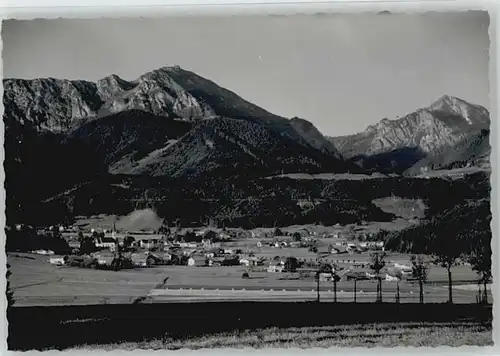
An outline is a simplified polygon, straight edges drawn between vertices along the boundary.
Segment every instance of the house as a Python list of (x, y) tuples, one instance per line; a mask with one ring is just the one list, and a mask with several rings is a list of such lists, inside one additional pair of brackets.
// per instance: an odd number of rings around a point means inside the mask
[(50, 258), (49, 259), (49, 263), (52, 264), (59, 266), (61, 266), (65, 264), (65, 261), (63, 257), (52, 257)]
[(320, 282), (329, 282), (333, 281), (333, 277), (331, 273), (320, 273), (319, 276)]
[(70, 240), (68, 243), (69, 247), (74, 248), (72, 249), (76, 248), (80, 248), (80, 242), (76, 240)]
[(144, 249), (151, 249), (160, 246), (162, 241), (157, 239), (143, 239), (139, 241), (139, 246)]
[(100, 265), (111, 265), (112, 261), (113, 261), (114, 257), (113, 255), (109, 255), (97, 254), (94, 256), (97, 260), (97, 263)]
[(389, 275), (390, 274), (386, 274), (385, 279), (387, 281), (391, 282), (398, 281), (399, 279), (398, 277)]
[(330, 254), (332, 250), (330, 247), (326, 247), (322, 246), (324, 247), (320, 247), (317, 249), (317, 253), (320, 255), (323, 255)]
[(368, 277), (370, 279), (374, 279), (378, 276), (376, 274), (368, 273), (370, 272), (365, 272), (366, 277)]
[(211, 266), (221, 266), (223, 262), (226, 259), (223, 257), (212, 257), (214, 258), (210, 258), (209, 261), (208, 265)]
[(252, 238), (259, 238), (261, 237), (261, 233), (259, 232), (252, 231), (251, 234)]
[(355, 279), (356, 280), (369, 280), (375, 277), (373, 276), (375, 275), (370, 275), (368, 272), (364, 271), (355, 271), (347, 270), (345, 274), (344, 275), (347, 281)]
[(308, 267), (310, 268), (301, 267), (303, 268), (298, 268), (297, 271), (302, 278), (306, 278), (308, 277), (315, 276), (317, 271), (317, 268)]
[(246, 257), (241, 259), (240, 260), (240, 264), (248, 267), (249, 266), (257, 266), (258, 264), (258, 259), (255, 257)]
[(353, 264), (354, 267), (359, 268), (365, 268), (366, 265), (368, 265), (368, 262), (355, 261)]
[[(146, 265), (164, 265), (168, 264), (168, 261), (170, 261), (172, 257), (170, 254), (157, 253), (153, 253), (147, 252), (144, 254), (147, 256), (145, 260), (146, 261)], [(141, 262), (142, 264), (142, 259)]]
[(206, 234), (207, 230), (203, 229), (203, 230), (196, 231), (195, 234), (197, 236), (204, 236)]
[(182, 251), (181, 251), (184, 256), (189, 256), (196, 252), (196, 249), (192, 249), (184, 248), (186, 249), (182, 249)]
[(331, 253), (334, 254), (343, 254), (348, 252), (348, 248), (344, 246), (334, 246), (336, 247), (332, 247)]
[(403, 272), (411, 272), (413, 271), (412, 267), (403, 264), (395, 263), (394, 262), (394, 267), (401, 270)]
[(284, 269), (284, 266), (280, 265), (271, 265), (267, 267), (267, 272), (272, 273), (282, 273)]
[(193, 256), (188, 259), (188, 266), (195, 267), (199, 267), (206, 266), (207, 264), (207, 258), (206, 260), (205, 256)]
[(172, 258), (172, 254), (165, 252), (157, 252), (155, 253), (147, 253), (147, 254), (155, 257), (159, 259), (163, 263), (164, 263), (171, 260)]
[(139, 247), (142, 248), (149, 248), (153, 247), (151, 243), (151, 241), (147, 240), (139, 240), (138, 243), (139, 243)]
[(202, 239), (201, 246), (204, 248), (208, 249), (212, 247), (212, 241), (209, 239)]
[(214, 255), (213, 257), (218, 257), (216, 256), (223, 255), (224, 253), (224, 249), (218, 248), (210, 248), (212, 249), (208, 249), (204, 252), (209, 253), (210, 253)]
[(211, 258), (215, 257), (215, 253), (213, 252), (206, 252), (205, 255), (206, 258)]
[(99, 248), (103, 248), (106, 249), (106, 248), (110, 249), (114, 249), (116, 246), (116, 240), (112, 238), (108, 237), (103, 237), (99, 238), (96, 238), (95, 241), (95, 246)]
[(147, 259), (148, 255), (141, 253), (134, 253), (130, 255), (132, 262), (135, 266), (142, 267), (146, 267), (147, 265)]
[(164, 240), (163, 243), (164, 247), (172, 247), (176, 245), (170, 241), (166, 240)]
[(270, 263), (267, 269), (267, 272), (272, 273), (282, 273), (284, 269), (284, 264), (282, 261), (276, 262), (274, 262), (274, 261)]
[(37, 250), (31, 252), (33, 253), (43, 255), (54, 255), (54, 251), (50, 250), (46, 250), (41, 249)]

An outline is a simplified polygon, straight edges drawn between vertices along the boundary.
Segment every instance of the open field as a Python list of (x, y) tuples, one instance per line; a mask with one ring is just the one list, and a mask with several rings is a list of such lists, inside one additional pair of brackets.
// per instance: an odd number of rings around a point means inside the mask
[(141, 210), (137, 210), (125, 216), (107, 215), (103, 214), (89, 218), (83, 217), (79, 218), (76, 225), (87, 228), (102, 229), (108, 229), (116, 225), (116, 228), (120, 230), (134, 231), (151, 230), (157, 230), (162, 224), (163, 220), (157, 216), (157, 215), (152, 209), (143, 209)]
[(373, 203), (383, 211), (389, 213), (391, 213), (399, 217), (406, 219), (420, 219), (425, 218), (425, 211), (427, 207), (424, 202), (420, 199), (407, 199), (396, 197), (385, 197), (387, 198), (374, 199)]
[(446, 170), (442, 169), (443, 170), (430, 171), (416, 176), (416, 178), (426, 178), (443, 177), (447, 178), (456, 179), (463, 177), (463, 175), (476, 173), (479, 172), (491, 172), (491, 168), (481, 167), (465, 167), (463, 168), (458, 168)]
[(10, 350), (89, 348), (168, 348), (213, 346), (234, 347), (263, 347), (282, 346), (286, 347), (371, 346), (384, 346), (491, 345), (492, 311), (491, 305), (463, 304), (423, 304), (325, 303), (282, 303), (274, 301), (263, 302), (167, 303), (163, 304), (105, 305), (50, 307), (26, 307), (9, 309), (7, 315), (9, 322), (8, 346)]
[(144, 349), (161, 350), (174, 350), (186, 348), (193, 350), (207, 348), (301, 348), (360, 347), (426, 347), (449, 346), (453, 347), (468, 346), (493, 346), (491, 327), (480, 324), (460, 323), (432, 323), (426, 324), (414, 323), (379, 323), (375, 324), (351, 325), (316, 327), (270, 328), (208, 335), (187, 339), (177, 339), (170, 337), (139, 342), (129, 342), (98, 345), (82, 345), (73, 349), (79, 351), (100, 349), (110, 351), (119, 349), (126, 350)]
[[(316, 300), (316, 283), (313, 278), (299, 279), (294, 274), (270, 273), (263, 271), (253, 271), (241, 266), (229, 267), (208, 267), (162, 266), (130, 270), (110, 271), (51, 265), (47, 261), (48, 257), (26, 254), (15, 256), (9, 254), (8, 259), (12, 274), (10, 278), (11, 287), (14, 292), (14, 298), (17, 306), (39, 305), (98, 304), (131, 303), (138, 298), (150, 296), (145, 302), (157, 303), (179, 301), (236, 300), (265, 300), (274, 299), (287, 301)], [(472, 303), (476, 301), (477, 286), (473, 285), (468, 289), (458, 285), (474, 284), (477, 275), (468, 267), (460, 266), (453, 269), (453, 280), (457, 287), (454, 291), (454, 302), (459, 303)], [(444, 268), (432, 267), (429, 274), (429, 280), (424, 289), (426, 302), (443, 302), (447, 300), (447, 278)], [(358, 281), (356, 286), (358, 302), (375, 300), (376, 281)], [(402, 281), (399, 285), (401, 303), (418, 301), (418, 284)], [(337, 284), (338, 302), (352, 302), (354, 297), (352, 281), (342, 281)], [(333, 282), (320, 282), (320, 298), (324, 301), (333, 301)], [(384, 300), (391, 302), (395, 301), (396, 283), (383, 281)], [(393, 254), (388, 259), (404, 262), (402, 254)], [(241, 274), (249, 270), (250, 279), (243, 279)], [(169, 278), (166, 285), (160, 285), (167, 276)]]
[(102, 270), (84, 269), (69, 267), (60, 267), (47, 263), (48, 257), (36, 255), (24, 255), (35, 259), (14, 257), (8, 256), (8, 262), (11, 266), (12, 274), (9, 278), (16, 302), (20, 305), (30, 300), (37, 300), (36, 304), (41, 303), (50, 303), (51, 299), (56, 303), (69, 304), (75, 303), (80, 305), (84, 299), (83, 304), (92, 302), (97, 299), (102, 300), (108, 297), (112, 300), (117, 299), (123, 302), (131, 302), (130, 299), (145, 295), (161, 280), (160, 272), (153, 269), (140, 269), (118, 272)]

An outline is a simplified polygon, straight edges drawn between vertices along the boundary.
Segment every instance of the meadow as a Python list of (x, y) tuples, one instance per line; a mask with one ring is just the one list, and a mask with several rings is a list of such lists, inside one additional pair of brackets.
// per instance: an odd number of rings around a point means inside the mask
[[(208, 347), (255, 348), (280, 347), (306, 347), (437, 346), (492, 345), (492, 306), (473, 304), (429, 304), (320, 303), (298, 302), (294, 303), (274, 301), (262, 302), (221, 302), (208, 303), (176, 303), (154, 304), (32, 307), (14, 308), (8, 311), (9, 329), (8, 345), (10, 350), (85, 349), (198, 349)], [(46, 332), (40, 333), (41, 327)]]
[(98, 345), (81, 345), (70, 350), (82, 351), (99, 349), (109, 351), (118, 349), (125, 350), (145, 349), (158, 350), (170, 350), (187, 349), (194, 350), (208, 348), (252, 348), (256, 349), (267, 348), (298, 348), (363, 347), (429, 347), (448, 346), (452, 347), (469, 346), (493, 346), (491, 326), (480, 323), (370, 323), (366, 324), (331, 326), (279, 328), (274, 327), (254, 330), (235, 331), (226, 333), (211, 334), (192, 338), (180, 339), (167, 336), (160, 338), (139, 342), (127, 342)]

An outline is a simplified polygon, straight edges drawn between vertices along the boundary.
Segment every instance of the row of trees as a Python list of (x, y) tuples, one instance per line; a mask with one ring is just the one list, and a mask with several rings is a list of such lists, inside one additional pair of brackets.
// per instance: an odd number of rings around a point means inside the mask
[(13, 252), (17, 251), (22, 252), (29, 252), (34, 250), (43, 249), (51, 250), (58, 254), (66, 254), (71, 252), (71, 249), (68, 244), (59, 231), (55, 229), (48, 233), (38, 233), (33, 227), (20, 230), (14, 229), (6, 229), (6, 245), (5, 247), (7, 252)]
[[(429, 266), (430, 262), (438, 263), (447, 270), (448, 277), (449, 303), (453, 303), (452, 282), (452, 267), (456, 265), (457, 259), (465, 256), (459, 255), (455, 256), (447, 250), (438, 251), (430, 259), (426, 259), (423, 255), (412, 255), (411, 260), (411, 266), (412, 270), (411, 275), (419, 284), (419, 302), (424, 304), (424, 285), (427, 281)], [(487, 288), (487, 284), (491, 282), (491, 245), (484, 240), (483, 243), (479, 243), (473, 253), (465, 257), (472, 267), (478, 274), (479, 280), (484, 286), (481, 301), (488, 304)], [(381, 271), (385, 268), (387, 263), (386, 259), (387, 255), (385, 252), (376, 252), (371, 255), (371, 260), (369, 264), (370, 269), (374, 272), (377, 280), (377, 288), (376, 303), (382, 303), (382, 278)], [(327, 263), (321, 263), (318, 267), (316, 275), (316, 279), (318, 283), (318, 301), (319, 299), (319, 274), (324, 273), (332, 274), (334, 287), (334, 301), (337, 302), (337, 282), (341, 280), (337, 267)], [(394, 274), (397, 279), (397, 293), (396, 297), (399, 301), (399, 283), (403, 276), (401, 270), (396, 270)], [(288, 258), (285, 264), (285, 269), (290, 271), (299, 264)], [(356, 283), (358, 278), (354, 276), (354, 297), (356, 300)]]
[(492, 259), (491, 240), (492, 236), (491, 227), (491, 211), (490, 198), (473, 201), (468, 201), (447, 210), (439, 214), (432, 219), (419, 225), (413, 226), (400, 231), (382, 231), (375, 237), (385, 241), (386, 249), (406, 253), (410, 253), (419, 255), (423, 254), (431, 256), (431, 261), (445, 268), (448, 275), (449, 301), (453, 303), (452, 280), (452, 267), (461, 262), (468, 262), (478, 275), (478, 282), (484, 286), (482, 300), (487, 301), (486, 286), (492, 281), (491, 265)]
[[(479, 241), (473, 251), (466, 255), (458, 252), (460, 250), (448, 245), (447, 249), (443, 243), (443, 248), (435, 251), (430, 260), (426, 260), (422, 255), (412, 255), (411, 259), (412, 269), (412, 277), (419, 282), (419, 297), (420, 303), (424, 302), (423, 286), (427, 279), (429, 262), (433, 262), (438, 264), (446, 269), (448, 278), (448, 302), (453, 304), (452, 273), (452, 267), (456, 265), (459, 259), (463, 259), (471, 264), (472, 269), (478, 273), (478, 282), (484, 285), (482, 297), (482, 302), (488, 303), (487, 288), (487, 284), (491, 282), (492, 278), (491, 267), (491, 239), (486, 239), (483, 241)], [(379, 252), (372, 254), (370, 267), (376, 274), (378, 283), (377, 292), (377, 302), (382, 302), (382, 278), (380, 274), (381, 270), (386, 266), (386, 252)], [(398, 279), (398, 284), (402, 276), (401, 272), (395, 272)], [(452, 240), (448, 242), (453, 244)]]

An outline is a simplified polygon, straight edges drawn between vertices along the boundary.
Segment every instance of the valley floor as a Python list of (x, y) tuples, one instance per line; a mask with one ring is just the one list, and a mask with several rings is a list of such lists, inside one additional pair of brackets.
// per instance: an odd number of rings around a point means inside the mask
[[(286, 274), (250, 270), (244, 266), (221, 267), (158, 266), (153, 268), (140, 268), (132, 270), (112, 271), (87, 269), (49, 264), (45, 256), (25, 254), (9, 254), (7, 259), (11, 267), (12, 274), (9, 278), (16, 306), (49, 305), (70, 305), (132, 303), (138, 298), (148, 303), (195, 302), (234, 300), (249, 300), (316, 301), (316, 282), (312, 278), (298, 279)], [(454, 303), (475, 303), (477, 294), (476, 273), (468, 266), (458, 266), (453, 269), (454, 293)], [(448, 295), (446, 270), (437, 266), (432, 266), (424, 290), (426, 303), (438, 303), (447, 301)], [(374, 302), (376, 292), (376, 280), (357, 281), (357, 302)], [(418, 303), (418, 284), (402, 280), (400, 287), (400, 303)], [(354, 298), (354, 285), (352, 281), (342, 281), (337, 284), (337, 297), (339, 302), (352, 302)], [(319, 285), (321, 301), (333, 302), (333, 283), (323, 282)], [(384, 301), (395, 303), (396, 283), (383, 281)], [(402, 263), (408, 263), (409, 255), (390, 253), (388, 259)], [(369, 255), (361, 254), (354, 257), (337, 256), (332, 259), (355, 258), (360, 261), (369, 261)], [(240, 276), (248, 270), (251, 278), (245, 280)], [(165, 277), (170, 277), (166, 285), (161, 284)], [(298, 249), (287, 251), (296, 254)], [(270, 248), (271, 253), (278, 253)]]

